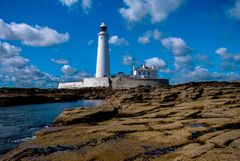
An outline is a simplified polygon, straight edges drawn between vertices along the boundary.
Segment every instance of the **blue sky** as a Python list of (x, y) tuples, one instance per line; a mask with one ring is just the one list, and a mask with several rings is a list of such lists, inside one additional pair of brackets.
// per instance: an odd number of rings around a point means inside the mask
[(216, 80), (223, 81), (240, 80), (240, 0), (126, 0), (34, 0), (0, 0), (0, 86), (6, 86), (29, 87), (56, 87), (58, 82), (77, 81), (83, 78), (95, 75), (97, 43), (97, 37), (100, 23), (104, 21), (108, 26), (108, 31), (110, 35), (110, 40), (111, 74), (121, 71), (129, 74), (133, 63), (137, 65), (145, 64), (149, 66), (154, 65), (159, 69), (159, 77), (168, 78), (172, 84), (194, 81), (205, 81)]

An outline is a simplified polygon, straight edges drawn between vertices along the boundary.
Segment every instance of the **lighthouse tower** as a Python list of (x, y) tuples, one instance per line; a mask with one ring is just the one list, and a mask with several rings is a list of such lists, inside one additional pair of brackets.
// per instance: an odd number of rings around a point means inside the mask
[(110, 75), (110, 67), (109, 52), (108, 35), (107, 31), (107, 27), (103, 22), (100, 26), (100, 32), (98, 34), (98, 44), (97, 55), (96, 72), (96, 78), (109, 77)]

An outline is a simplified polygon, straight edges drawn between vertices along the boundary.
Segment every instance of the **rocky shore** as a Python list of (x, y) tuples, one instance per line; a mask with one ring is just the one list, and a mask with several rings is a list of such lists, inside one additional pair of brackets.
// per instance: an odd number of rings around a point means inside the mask
[(88, 88), (72, 90), (68, 89), (45, 89), (29, 88), (31, 89), (23, 88), (0, 88), (0, 106), (10, 106), (14, 105), (31, 104), (47, 103), (56, 102), (65, 102), (78, 100), (87, 99), (104, 99), (113, 94), (113, 90), (110, 88)]
[(162, 88), (140, 88), (114, 91), (102, 106), (94, 107), (90, 107), (70, 109), (64, 111), (55, 121), (52, 127), (38, 132), (36, 139), (31, 140), (23, 143), (17, 148), (2, 156), (1, 160), (18, 161), (18, 160), (41, 161), (75, 161), (84, 160), (119, 161), (123, 160), (127, 161), (140, 160), (177, 161), (201, 161), (205, 160), (210, 161), (240, 161), (240, 83), (214, 82), (207, 83), (192, 83)]

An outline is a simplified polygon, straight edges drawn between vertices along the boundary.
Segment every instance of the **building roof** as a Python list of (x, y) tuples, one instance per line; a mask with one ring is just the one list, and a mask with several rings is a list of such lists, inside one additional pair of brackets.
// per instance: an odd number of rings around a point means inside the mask
[(151, 70), (155, 70), (154, 71), (157, 69), (153, 68), (155, 69), (145, 66), (146, 65), (142, 65), (135, 69), (136, 70), (149, 70), (147, 71)]

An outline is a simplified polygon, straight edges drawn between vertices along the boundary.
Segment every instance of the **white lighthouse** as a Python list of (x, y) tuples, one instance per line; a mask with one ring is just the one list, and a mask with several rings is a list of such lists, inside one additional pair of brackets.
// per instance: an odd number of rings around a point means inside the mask
[(166, 79), (157, 79), (157, 71), (154, 67), (150, 68), (144, 65), (136, 69), (133, 65), (133, 72), (132, 76), (124, 75), (124, 73), (120, 72), (114, 76), (111, 77), (110, 72), (110, 66), (109, 45), (108, 38), (107, 27), (103, 22), (100, 26), (100, 31), (98, 34), (98, 45), (97, 52), (96, 73), (96, 77), (84, 78), (81, 80), (77, 82), (73, 82), (59, 83), (58, 88), (61, 89), (73, 89), (100, 87), (123, 88), (135, 88), (141, 86), (148, 86), (157, 87), (168, 86), (170, 82)]
[(100, 26), (100, 32), (98, 34), (98, 44), (97, 55), (96, 72), (96, 78), (109, 77), (110, 75), (110, 66), (109, 49), (108, 38), (107, 27), (103, 22)]

